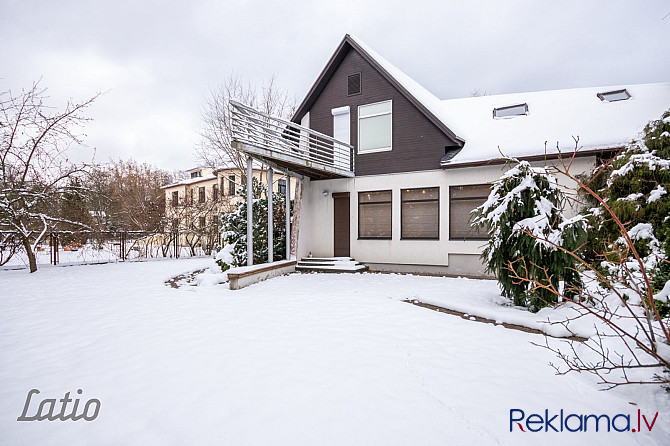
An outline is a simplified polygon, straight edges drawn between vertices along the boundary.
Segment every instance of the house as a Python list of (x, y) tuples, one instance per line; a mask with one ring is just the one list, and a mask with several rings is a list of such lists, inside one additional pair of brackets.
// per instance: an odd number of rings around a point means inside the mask
[[(220, 214), (234, 211), (238, 202), (242, 199), (239, 194), (245, 179), (236, 168), (224, 168), (214, 169), (203, 165), (186, 170), (186, 179), (179, 180), (162, 187), (165, 192), (165, 201), (166, 233), (174, 232), (179, 234), (177, 241), (178, 245), (192, 248), (203, 248), (205, 252), (209, 252), (215, 243), (220, 243)], [(273, 190), (282, 193), (286, 193), (286, 177), (274, 177)], [(253, 176), (261, 182), (265, 182), (267, 171), (259, 168), (253, 168)]]
[(255, 159), (265, 159), (302, 176), (297, 257), (352, 257), (374, 270), (479, 276), (484, 273), (480, 255), (486, 237), (469, 226), (470, 211), (485, 201), (492, 183), (507, 169), (503, 156), (525, 159), (538, 165), (555, 162), (561, 154), (577, 151), (571, 172), (588, 172), (604, 158), (610, 157), (638, 135), (648, 121), (656, 119), (670, 106), (670, 84), (627, 85), (440, 100), (355, 37), (346, 35), (297, 109), (282, 139), (271, 147), (258, 143), (247, 130), (246, 110), (239, 109), (235, 146)]

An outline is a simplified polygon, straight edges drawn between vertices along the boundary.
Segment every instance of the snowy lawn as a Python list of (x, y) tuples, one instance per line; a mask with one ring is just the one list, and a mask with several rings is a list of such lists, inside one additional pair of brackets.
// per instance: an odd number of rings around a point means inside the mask
[[(484, 303), (497, 300), (495, 282), (460, 279), (374, 274), (298, 274), (280, 277), (234, 292), (203, 277), (199, 286), (169, 287), (163, 282), (174, 275), (212, 265), (209, 258), (68, 267), (46, 267), (31, 275), (23, 271), (0, 271), (0, 444), (132, 444), (331, 445), (560, 444), (667, 444), (670, 433), (670, 397), (660, 389), (631, 387), (602, 392), (591, 376), (556, 376), (547, 363), (556, 359), (551, 352), (531, 345), (530, 341), (545, 342), (543, 336), (475, 322), (404, 303), (405, 298), (440, 304), (451, 302), (458, 311), (491, 311)], [(510, 409), (522, 409), (526, 415), (552, 413), (631, 415), (631, 427), (637, 427), (637, 410), (651, 417), (660, 412), (651, 432), (559, 432), (510, 432)], [(100, 413), (94, 421), (18, 421), (30, 389), (42, 392), (34, 397), (28, 415), (33, 415), (42, 399), (69, 397), (100, 400)]]

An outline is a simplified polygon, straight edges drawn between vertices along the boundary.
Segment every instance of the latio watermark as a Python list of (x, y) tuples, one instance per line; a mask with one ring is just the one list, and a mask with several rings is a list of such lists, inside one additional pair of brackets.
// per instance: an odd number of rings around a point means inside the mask
[[(31, 389), (28, 393), (21, 416), (17, 418), (17, 421), (64, 421), (68, 420), (77, 421), (82, 419), (86, 421), (92, 421), (96, 419), (99, 414), (101, 404), (100, 400), (93, 398), (86, 401), (83, 405), (81, 412), (77, 412), (80, 405), (80, 398), (70, 399), (70, 392), (65, 393), (64, 397), (60, 400), (54, 399), (45, 399), (38, 403), (32, 404), (32, 397), (40, 393), (39, 389)], [(76, 393), (82, 395), (82, 389), (78, 389)], [(57, 401), (60, 401), (60, 409), (57, 409)], [(37, 407), (37, 409), (33, 408), (31, 411), (31, 405)], [(71, 407), (68, 407), (69, 403), (73, 403)], [(34, 413), (34, 415), (28, 416), (29, 413)]]
[(546, 408), (543, 414), (536, 413), (528, 415), (521, 409), (510, 409), (509, 418), (509, 426), (510, 432), (611, 432), (629, 432), (634, 433), (651, 432), (657, 420), (659, 412), (644, 414), (639, 408), (635, 414), (621, 413), (612, 415), (606, 414), (585, 414), (567, 413), (562, 409), (558, 412), (551, 412)]

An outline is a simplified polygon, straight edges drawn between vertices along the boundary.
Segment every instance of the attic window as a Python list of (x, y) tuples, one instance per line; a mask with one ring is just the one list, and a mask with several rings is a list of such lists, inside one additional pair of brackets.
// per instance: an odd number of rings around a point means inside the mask
[(600, 93), (597, 94), (598, 98), (602, 101), (612, 102), (626, 100), (630, 98), (631, 96), (626, 89), (618, 90)]
[(525, 102), (524, 104), (495, 108), (493, 110), (493, 118), (496, 119), (505, 118), (524, 115), (528, 115), (528, 106)]
[(356, 73), (348, 76), (348, 85), (347, 89), (349, 96), (359, 94), (361, 93), (361, 73)]

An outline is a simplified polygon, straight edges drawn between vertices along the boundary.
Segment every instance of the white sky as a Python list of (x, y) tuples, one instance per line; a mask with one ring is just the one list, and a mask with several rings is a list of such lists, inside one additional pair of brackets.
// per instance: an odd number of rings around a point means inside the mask
[(86, 127), (89, 159), (95, 147), (96, 161), (129, 157), (167, 169), (183, 169), (193, 166), (203, 106), (208, 95), (234, 71), (258, 84), (275, 72), (280, 85), (301, 101), (346, 32), (353, 34), (442, 99), (468, 96), (476, 89), (492, 94), (578, 87), (670, 81), (670, 1), (581, 1), (345, 0), (333, 1), (173, 0), (58, 1), (0, 0), (0, 91), (22, 89), (41, 76), (55, 104), (67, 98), (85, 99), (100, 90), (107, 91), (88, 112), (95, 120)]

